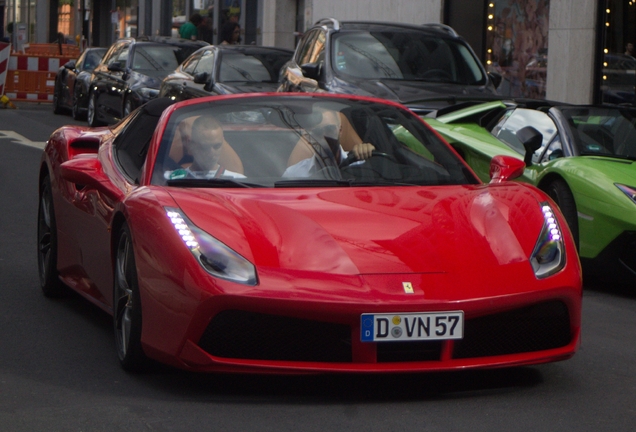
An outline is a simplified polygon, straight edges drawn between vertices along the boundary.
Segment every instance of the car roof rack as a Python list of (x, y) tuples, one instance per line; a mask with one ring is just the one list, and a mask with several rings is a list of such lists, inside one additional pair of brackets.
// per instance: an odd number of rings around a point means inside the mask
[(340, 29), (340, 23), (337, 19), (333, 18), (323, 18), (318, 20), (315, 24), (316, 25), (333, 25), (333, 29), (337, 31)]
[(459, 34), (451, 27), (447, 25), (438, 23), (426, 23), (421, 26), (434, 29), (442, 31), (454, 37), (459, 37)]

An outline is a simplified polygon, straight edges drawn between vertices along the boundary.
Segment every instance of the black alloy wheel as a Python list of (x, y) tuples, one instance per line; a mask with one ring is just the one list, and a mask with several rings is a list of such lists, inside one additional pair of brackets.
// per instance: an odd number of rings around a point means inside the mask
[(40, 196), (38, 212), (37, 238), (39, 279), (41, 288), (45, 296), (50, 297), (61, 297), (68, 293), (66, 286), (60, 281), (57, 269), (57, 256), (58, 252), (56, 223), (50, 177), (46, 176), (42, 181), (40, 187)]
[(77, 120), (81, 120), (82, 118), (82, 114), (80, 113), (79, 102), (81, 90), (81, 88), (77, 86), (77, 82), (73, 93), (72, 106), (72, 115), (73, 119)]
[(54, 114), (60, 114), (62, 113), (62, 109), (60, 105), (60, 87), (61, 86), (56, 83), (54, 88), (53, 97), (53, 110)]
[(148, 367), (149, 359), (145, 356), (141, 343), (142, 318), (141, 313), (141, 301), (138, 284), (137, 274), (131, 234), (129, 227), (125, 222), (119, 232), (116, 248), (113, 295), (113, 318), (116, 346), (121, 365), (128, 372), (141, 372)]
[(569, 187), (565, 181), (561, 179), (557, 179), (553, 181), (545, 188), (545, 192), (556, 202), (565, 218), (574, 239), (578, 251), (579, 247), (578, 214), (574, 197)]
[(87, 119), (89, 126), (94, 127), (102, 126), (103, 124), (101, 121), (97, 120), (97, 94), (93, 92), (94, 93), (90, 93), (89, 97), (87, 115)]

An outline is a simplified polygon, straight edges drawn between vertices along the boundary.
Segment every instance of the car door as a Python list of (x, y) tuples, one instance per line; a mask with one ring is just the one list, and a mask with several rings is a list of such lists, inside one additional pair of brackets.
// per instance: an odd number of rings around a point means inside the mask
[(119, 115), (119, 106), (115, 104), (119, 99), (118, 90), (122, 88), (123, 77), (126, 66), (126, 62), (130, 46), (130, 41), (123, 41), (115, 44), (107, 54), (99, 65), (94, 71), (91, 86), (96, 98), (95, 105), (97, 116), (101, 120), (112, 121), (115, 117)]
[(183, 98), (188, 99), (218, 94), (213, 88), (214, 83), (218, 80), (217, 73), (218, 68), (217, 63), (220, 54), (217, 50), (210, 49), (203, 52), (201, 57), (195, 66), (189, 79), (184, 81)]

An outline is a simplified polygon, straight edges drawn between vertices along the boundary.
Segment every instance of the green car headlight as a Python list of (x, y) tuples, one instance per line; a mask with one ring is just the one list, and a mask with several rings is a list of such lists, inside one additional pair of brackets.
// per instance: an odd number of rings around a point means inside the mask
[(544, 278), (553, 275), (562, 269), (565, 264), (565, 251), (561, 229), (552, 208), (547, 202), (542, 202), (541, 207), (544, 218), (544, 223), (535, 247), (530, 257), (530, 261), (537, 278)]
[(615, 186), (621, 190), (624, 193), (635, 203), (636, 203), (636, 188), (616, 183), (615, 182)]
[(215, 277), (247, 285), (257, 285), (256, 271), (254, 265), (227, 246), (193, 224), (179, 209), (166, 207), (166, 214), (186, 246), (206, 271)]

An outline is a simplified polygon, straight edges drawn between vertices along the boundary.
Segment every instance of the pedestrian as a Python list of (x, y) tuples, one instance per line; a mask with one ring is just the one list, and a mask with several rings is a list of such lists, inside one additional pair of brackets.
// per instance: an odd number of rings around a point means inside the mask
[(240, 26), (237, 22), (229, 21), (223, 25), (221, 33), (221, 45), (235, 45), (240, 43)]
[(202, 16), (198, 13), (193, 13), (188, 22), (184, 23), (179, 29), (179, 33), (180, 37), (184, 39), (195, 40), (197, 39), (197, 27), (201, 24), (202, 20)]
[(211, 44), (213, 40), (213, 20), (211, 14), (203, 17), (201, 24), (197, 28), (197, 39), (202, 40)]

